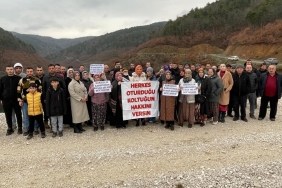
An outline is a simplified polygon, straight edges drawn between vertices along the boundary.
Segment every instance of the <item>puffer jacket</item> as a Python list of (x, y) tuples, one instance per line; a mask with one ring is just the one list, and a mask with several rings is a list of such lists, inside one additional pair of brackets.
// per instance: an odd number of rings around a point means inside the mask
[(36, 91), (35, 93), (29, 93), (26, 95), (28, 106), (28, 115), (31, 116), (35, 116), (39, 115), (43, 113), (43, 109), (41, 101), (41, 93)]

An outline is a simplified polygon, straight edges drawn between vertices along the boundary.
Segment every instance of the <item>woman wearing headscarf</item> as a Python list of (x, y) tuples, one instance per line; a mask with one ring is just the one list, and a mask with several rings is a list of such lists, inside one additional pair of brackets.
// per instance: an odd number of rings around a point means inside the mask
[(71, 82), (70, 82), (68, 87), (72, 109), (71, 108), (72, 114), (72, 118), (74, 126), (74, 133), (81, 133), (84, 131), (86, 130), (82, 129), (82, 123), (89, 120), (89, 116), (86, 103), (88, 96), (87, 90), (83, 83), (80, 80), (80, 74), (78, 71), (74, 71), (74, 77)]
[[(178, 117), (179, 125), (182, 126), (184, 121), (188, 121), (188, 128), (192, 128), (193, 123), (194, 125), (195, 114), (194, 116), (195, 104), (195, 95), (183, 95), (180, 91), (179, 102), (179, 106), (178, 113), (179, 111)], [(184, 78), (182, 78), (179, 82), (179, 86), (181, 91), (182, 89), (182, 87), (184, 83), (196, 84), (194, 83), (196, 83), (194, 79), (192, 77), (192, 73), (190, 69), (186, 69), (184, 74)]]
[(221, 93), (223, 89), (223, 85), (221, 80), (220, 79), (217, 75), (215, 70), (211, 68), (209, 69), (208, 70), (208, 74), (211, 84), (211, 94), (209, 98), (209, 100), (210, 112), (208, 116), (209, 118), (213, 118), (212, 124), (215, 125), (218, 123), (219, 107), (219, 98)]
[[(85, 86), (87, 90), (87, 94), (89, 91), (90, 86), (93, 82), (89, 77), (89, 75), (87, 71), (83, 71), (82, 74), (83, 78), (81, 80), (82, 82)], [(88, 96), (88, 100), (86, 101), (89, 117), (90, 118), (86, 123), (86, 124), (91, 126), (92, 124), (92, 109), (91, 98), (92, 97)]]
[[(66, 124), (70, 125), (70, 127), (73, 127), (72, 116), (71, 110), (71, 106), (69, 90), (67, 89), (66, 90), (66, 97), (67, 101), (66, 99), (67, 110), (67, 114), (63, 116), (63, 123)], [(69, 68), (67, 71), (67, 76), (65, 80), (66, 86), (66, 88), (68, 88), (69, 84), (72, 80), (73, 79), (73, 75), (74, 71), (73, 68)]]
[[(161, 94), (161, 104), (160, 115), (160, 119), (162, 122), (166, 122), (166, 124), (165, 128), (169, 128), (172, 130), (174, 130), (174, 114), (176, 97), (172, 96), (165, 96)], [(163, 80), (160, 86), (160, 90), (162, 93), (163, 88), (162, 88), (164, 84), (175, 84), (175, 80), (172, 79), (172, 76), (170, 71), (167, 71), (165, 74), (165, 80)]]
[(112, 83), (112, 91), (110, 95), (110, 104), (112, 111), (113, 114), (111, 122), (115, 124), (117, 129), (122, 128), (126, 128), (125, 122), (123, 120), (122, 104), (121, 91), (122, 73), (120, 72), (116, 72), (115, 76), (115, 80)]
[(218, 73), (218, 75), (221, 80), (223, 84), (223, 90), (220, 95), (219, 102), (219, 121), (223, 123), (225, 122), (225, 117), (227, 109), (228, 111), (228, 107), (230, 96), (230, 92), (233, 86), (233, 79), (232, 74), (228, 71), (226, 70), (226, 66), (225, 64), (221, 64), (220, 66), (220, 70)]
[[(100, 126), (101, 130), (103, 131), (106, 120), (107, 104), (107, 99), (108, 93), (95, 93), (94, 90), (94, 83), (92, 83), (89, 88), (89, 89), (88, 93), (91, 98), (92, 108), (92, 124), (95, 132), (96, 131), (98, 130), (98, 126)], [(94, 76), (94, 82), (97, 82), (101, 80), (100, 77), (101, 76), (97, 74), (95, 75)]]
[(196, 78), (196, 83), (198, 84), (199, 90), (199, 94), (205, 97), (206, 99), (204, 102), (195, 104), (195, 120), (200, 123), (200, 126), (204, 126), (205, 125), (207, 120), (207, 116), (209, 113), (209, 104), (208, 100), (210, 95), (211, 95), (211, 84), (210, 79), (204, 74), (204, 70), (205, 69), (201, 68), (198, 71), (198, 75)]
[[(132, 77), (130, 77), (130, 81), (133, 82), (147, 81), (146, 80), (146, 74), (144, 73), (141, 65), (137, 65), (135, 68), (135, 72), (132, 73)], [(140, 121), (141, 121), (143, 126), (147, 125), (146, 124), (145, 119), (143, 118), (139, 118), (141, 119), (136, 119), (136, 126), (139, 126), (140, 125)]]

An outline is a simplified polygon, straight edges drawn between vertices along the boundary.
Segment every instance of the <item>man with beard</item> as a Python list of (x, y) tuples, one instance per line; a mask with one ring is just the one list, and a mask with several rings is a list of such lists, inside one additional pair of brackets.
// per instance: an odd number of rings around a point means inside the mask
[[(29, 85), (32, 83), (36, 84), (38, 93), (39, 92), (41, 92), (42, 88), (41, 82), (40, 79), (34, 76), (34, 71), (32, 67), (27, 67), (26, 72), (26, 77), (21, 79), (18, 84), (17, 92), (18, 94), (18, 101), (22, 101), (20, 105), (22, 108), (24, 125), (25, 127), (25, 131), (22, 135), (27, 136), (28, 134), (30, 121), (29, 123), (28, 108), (28, 107), (26, 95), (28, 94), (29, 89)], [(38, 128), (38, 124), (36, 121), (34, 125), (35, 126), (34, 133), (36, 135), (40, 134), (39, 133)]]
[(4, 111), (8, 127), (6, 135), (7, 136), (11, 135), (14, 131), (13, 129), (12, 118), (12, 113), (13, 109), (16, 115), (18, 126), (18, 134), (22, 134), (22, 121), (21, 108), (19, 104), (23, 102), (22, 101), (18, 101), (17, 96), (17, 90), (18, 82), (20, 81), (21, 77), (14, 74), (14, 70), (12, 65), (8, 65), (7, 67), (6, 65), (6, 71), (7, 75), (2, 77), (0, 80), (0, 102), (3, 106)]

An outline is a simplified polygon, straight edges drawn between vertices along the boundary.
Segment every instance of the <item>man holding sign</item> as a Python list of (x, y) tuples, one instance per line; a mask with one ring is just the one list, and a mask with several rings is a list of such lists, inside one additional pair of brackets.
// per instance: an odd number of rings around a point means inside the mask
[(195, 95), (198, 94), (198, 86), (194, 79), (192, 77), (192, 73), (190, 69), (186, 69), (185, 71), (184, 78), (182, 78), (179, 82), (179, 84), (181, 92), (179, 99), (179, 116), (178, 121), (179, 119), (179, 125), (182, 126), (184, 121), (188, 121), (188, 128), (192, 128), (192, 126), (194, 123), (195, 115), (194, 117), (195, 105)]

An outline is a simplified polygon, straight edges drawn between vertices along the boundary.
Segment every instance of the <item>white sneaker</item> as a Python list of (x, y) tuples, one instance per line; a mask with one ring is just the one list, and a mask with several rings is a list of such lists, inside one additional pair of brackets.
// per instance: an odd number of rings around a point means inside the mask
[(218, 121), (216, 121), (211, 123), (214, 125), (217, 125), (218, 123)]
[(213, 118), (209, 118), (208, 120), (207, 118), (207, 122), (213, 122)]

